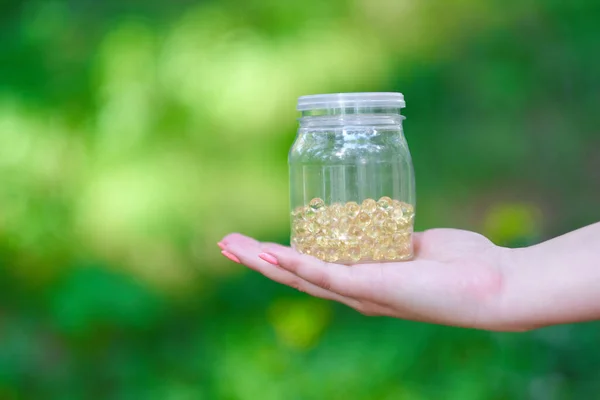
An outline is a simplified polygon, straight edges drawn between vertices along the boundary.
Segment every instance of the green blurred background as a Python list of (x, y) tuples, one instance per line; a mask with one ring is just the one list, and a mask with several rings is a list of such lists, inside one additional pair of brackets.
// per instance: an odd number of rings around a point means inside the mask
[(479, 231), (501, 245), (525, 246), (600, 220), (600, 26), (600, 5), (597, 1), (361, 0), (204, 0), (97, 1), (93, 0), (0, 1), (0, 399), (226, 399), (354, 399), (409, 400), (594, 399), (600, 392), (599, 323), (561, 326), (523, 334), (498, 334), (363, 316), (343, 306), (314, 299), (274, 283), (224, 259), (215, 244), (225, 233), (236, 231), (283, 243), (288, 240), (287, 154), (296, 130), (295, 102), (298, 95), (350, 91), (401, 91), (407, 99), (405, 130), (415, 164), (418, 200), (417, 228), (456, 227)]

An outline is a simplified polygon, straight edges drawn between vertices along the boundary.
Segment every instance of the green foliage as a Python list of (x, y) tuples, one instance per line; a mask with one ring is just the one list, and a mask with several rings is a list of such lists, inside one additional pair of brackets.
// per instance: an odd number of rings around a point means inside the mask
[(341, 306), (303, 296), (225, 262), (215, 244), (224, 234), (236, 230), (281, 243), (288, 240), (286, 155), (295, 131), (295, 99), (302, 94), (349, 91), (402, 91), (408, 102), (405, 129), (415, 164), (418, 196), (417, 227), (454, 226), (480, 231), (501, 245), (525, 245), (598, 220), (598, 117), (600, 53), (597, 49), (599, 8), (592, 0), (527, 2), (339, 0), (331, 1), (156, 1), (137, 2), (8, 1), (0, 5), (0, 324), (0, 399), (253, 399), (460, 399), (592, 399), (599, 391), (598, 324), (556, 327), (527, 334), (494, 334), (361, 316)]

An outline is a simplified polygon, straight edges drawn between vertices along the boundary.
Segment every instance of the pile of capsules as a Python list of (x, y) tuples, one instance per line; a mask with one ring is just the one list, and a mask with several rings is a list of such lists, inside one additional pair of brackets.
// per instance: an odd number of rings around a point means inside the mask
[(414, 206), (385, 196), (377, 200), (367, 198), (360, 204), (354, 202), (327, 204), (320, 198), (313, 198), (307, 206), (298, 207), (291, 213), (292, 223), (291, 246), (301, 253), (312, 255), (324, 261), (350, 264), (404, 260), (410, 259), (413, 255), (412, 236), (414, 221)]

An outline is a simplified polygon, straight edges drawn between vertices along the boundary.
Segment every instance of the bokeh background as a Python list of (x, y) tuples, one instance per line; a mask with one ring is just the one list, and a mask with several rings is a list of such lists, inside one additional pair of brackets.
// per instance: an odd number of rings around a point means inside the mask
[(599, 323), (560, 326), (522, 334), (490, 333), (363, 316), (341, 305), (315, 299), (276, 284), (224, 259), (215, 244), (226, 232), (238, 231), (281, 243), (288, 242), (287, 152), (296, 130), (295, 102), (298, 95), (350, 91), (401, 91), (407, 99), (405, 128), (415, 165), (418, 199), (417, 228), (454, 227), (479, 231), (500, 245), (525, 246), (600, 220), (600, 5), (597, 1), (361, 0), (203, 0), (96, 1), (92, 0), (1, 1), (0, 6), (0, 399), (156, 399), (177, 400), (200, 399), (349, 399), (413, 400), (594, 399), (600, 392)]

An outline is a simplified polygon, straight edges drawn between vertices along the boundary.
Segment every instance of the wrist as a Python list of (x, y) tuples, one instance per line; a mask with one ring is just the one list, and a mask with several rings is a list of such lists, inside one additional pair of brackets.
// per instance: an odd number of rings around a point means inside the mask
[(582, 279), (574, 268), (576, 264), (575, 260), (563, 259), (563, 253), (558, 249), (543, 244), (528, 247), (505, 250), (502, 266), (504, 286), (498, 304), (498, 317), (506, 331), (527, 331), (554, 325), (579, 321), (578, 305), (573, 301), (573, 297), (586, 297), (585, 285), (581, 285)]
[(526, 262), (529, 252), (529, 248), (514, 248), (498, 247), (498, 262), (497, 267), (502, 277), (502, 283), (501, 288), (490, 308), (490, 330), (509, 332), (522, 332), (532, 330), (544, 326), (539, 321), (535, 321), (528, 317), (527, 304), (527, 297), (532, 294), (523, 291), (524, 286), (521, 284), (522, 274), (526, 266)]

